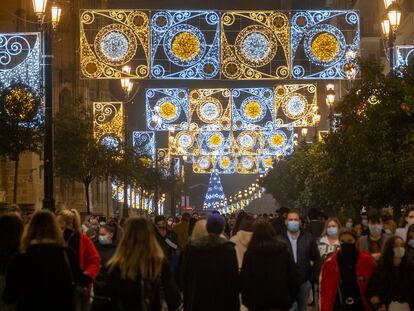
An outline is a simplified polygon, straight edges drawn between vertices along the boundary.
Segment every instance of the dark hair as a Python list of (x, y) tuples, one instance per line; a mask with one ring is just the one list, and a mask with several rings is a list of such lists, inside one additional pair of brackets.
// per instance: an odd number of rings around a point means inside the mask
[(112, 234), (115, 239), (117, 229), (115, 224), (106, 224), (101, 226), (101, 228), (105, 229), (108, 232)]
[(301, 220), (303, 220), (303, 219), (301, 215), (298, 210), (294, 209), (290, 210), (289, 210), (288, 214), (293, 214), (293, 213), (298, 215)]
[(371, 211), (368, 215), (368, 221), (373, 222), (381, 222), (382, 220), (382, 216), (377, 212), (379, 211), (373, 210), (375, 211)]
[(189, 221), (191, 217), (190, 213), (186, 212), (182, 214), (181, 221)]
[(247, 216), (247, 213), (243, 210), (241, 210), (237, 215), (237, 217), (232, 231), (232, 235), (235, 235), (240, 229), (240, 225), (243, 219), (243, 218)]
[(252, 232), (253, 230), (255, 219), (252, 214), (247, 214), (241, 221), (238, 230), (249, 231), (247, 232)]
[(286, 214), (289, 213), (290, 209), (287, 207), (283, 206), (276, 210), (277, 214), (278, 212), (280, 216), (286, 213)]
[(154, 218), (154, 222), (155, 224), (161, 221), (166, 221), (166, 219), (164, 215), (158, 215)]
[[(387, 240), (384, 246), (381, 257), (378, 267), (379, 271), (381, 271), (380, 276), (380, 280), (379, 284), (383, 287), (388, 291), (391, 283), (392, 285), (393, 271), (393, 267), (394, 253), (393, 249), (394, 247), (394, 243), (397, 239), (404, 240), (398, 236), (393, 236)], [(400, 262), (400, 267), (405, 270), (407, 266), (407, 254), (402, 259), (401, 264)], [(403, 272), (403, 280), (407, 280), (407, 274)], [(406, 291), (408, 284), (403, 284), (402, 288)], [(410, 283), (408, 287), (411, 285)]]
[(317, 209), (315, 208), (310, 208), (308, 211), (308, 216), (310, 220), (317, 220), (319, 215), (319, 213)]
[(411, 206), (407, 207), (407, 208), (404, 213), (401, 217), (400, 221), (400, 225), (401, 227), (405, 227), (407, 224), (406, 220), (404, 219), (409, 216), (407, 215), (411, 212), (414, 211), (414, 206)]
[(224, 229), (226, 224), (224, 218), (218, 214), (214, 214), (207, 219), (206, 228), (208, 233), (216, 234), (220, 234), (223, 233)]
[(352, 236), (355, 240), (357, 243), (358, 239), (358, 235), (356, 231), (352, 228), (352, 229), (344, 227), (341, 229), (340, 230), (338, 236), (338, 241), (342, 236), (347, 234)]
[(276, 239), (276, 232), (273, 227), (268, 221), (262, 220), (258, 220), (254, 223), (253, 228), (253, 234), (248, 247), (251, 248), (259, 248), (266, 245), (275, 243)]
[(4, 275), (6, 267), (12, 256), (18, 252), (20, 245), (20, 241), (23, 231), (23, 224), (20, 218), (14, 214), (6, 214), (1, 216), (0, 217), (0, 275)]
[(413, 224), (409, 226), (407, 230), (407, 234), (406, 238), (407, 244), (408, 242), (409, 233), (414, 232), (414, 224)]

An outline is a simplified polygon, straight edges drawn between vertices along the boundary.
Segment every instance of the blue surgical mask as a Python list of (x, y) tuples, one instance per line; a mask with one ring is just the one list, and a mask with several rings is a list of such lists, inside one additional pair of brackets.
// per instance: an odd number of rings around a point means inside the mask
[(290, 220), (292, 221), (288, 221), (287, 227), (290, 232), (298, 232), (299, 230), (299, 222), (295, 220)]
[(329, 237), (333, 237), (337, 236), (338, 230), (338, 228), (336, 227), (328, 227), (327, 230), (327, 234)]
[(406, 243), (412, 248), (414, 248), (414, 239), (410, 240)]
[(110, 242), (107, 236), (105, 235), (99, 235), (98, 239), (100, 244), (105, 245), (106, 245), (110, 244)]

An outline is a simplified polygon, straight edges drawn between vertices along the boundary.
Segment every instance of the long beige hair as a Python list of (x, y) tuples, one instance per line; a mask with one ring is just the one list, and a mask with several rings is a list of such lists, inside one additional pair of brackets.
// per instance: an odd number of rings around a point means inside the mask
[(190, 239), (192, 241), (197, 239), (208, 235), (208, 233), (206, 227), (206, 223), (207, 223), (206, 219), (201, 219), (197, 221), (192, 232)]
[(58, 211), (57, 216), (61, 218), (65, 224), (65, 227), (68, 228), (72, 229), (76, 232), (80, 234), (82, 233), (81, 220), (81, 219), (80, 215), (78, 211), (74, 209), (68, 210), (70, 209), (62, 209)]
[(126, 279), (135, 280), (139, 276), (148, 279), (155, 279), (160, 275), (164, 258), (164, 254), (156, 239), (156, 238), (153, 226), (150, 221), (143, 217), (130, 217), (125, 223), (123, 236), (119, 243), (115, 253), (108, 263), (110, 271), (117, 267), (121, 270), (121, 278)]
[(51, 243), (63, 246), (64, 242), (62, 232), (59, 227), (58, 223), (54, 214), (49, 211), (45, 210), (41, 210), (34, 213), (24, 231), (21, 242), (21, 248), (22, 252), (25, 252), (30, 244), (35, 243), (39, 244), (46, 243)]

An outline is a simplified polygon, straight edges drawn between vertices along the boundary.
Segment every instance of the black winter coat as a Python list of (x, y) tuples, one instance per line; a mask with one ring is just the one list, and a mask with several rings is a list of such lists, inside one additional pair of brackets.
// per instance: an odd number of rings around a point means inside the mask
[(53, 244), (35, 244), (28, 247), (25, 253), (16, 255), (10, 263), (6, 272), (6, 286), (3, 295), (3, 299), (6, 304), (16, 304), (16, 311), (32, 310), (53, 311), (72, 311), (73, 287), (69, 269), (64, 256), (64, 250), (66, 252), (72, 271), (76, 283), (86, 286), (91, 280), (80, 270), (77, 258), (71, 249)]
[(236, 253), (234, 248), (234, 244), (221, 237), (214, 235), (210, 235), (190, 242), (183, 251), (180, 259), (179, 272), (178, 271), (179, 284), (183, 292), (184, 306), (184, 311), (239, 311), (240, 305), (239, 300), (238, 267)]
[[(142, 293), (141, 278), (138, 276), (136, 280), (122, 279), (120, 268), (114, 268), (109, 274), (106, 291), (108, 294), (111, 302), (108, 306), (107, 310), (116, 311), (142, 311)], [(181, 302), (181, 296), (170, 267), (166, 260), (164, 262), (161, 274), (160, 281), (169, 310), (177, 310)], [(155, 281), (153, 282), (146, 280), (145, 283), (145, 288), (149, 288), (151, 290), (143, 290), (147, 292), (151, 292), (151, 303), (152, 307), (150, 311), (161, 311), (161, 306), (160, 287)]]
[[(317, 281), (317, 274), (318, 268), (320, 264), (320, 254), (315, 240), (311, 234), (307, 232), (301, 231), (298, 237), (297, 244), (297, 265), (299, 269), (300, 275), (300, 282), (303, 283), (307, 281), (313, 282)], [(288, 245), (288, 249), (293, 259), (293, 251), (286, 231), (282, 238), (282, 240)]]
[(291, 257), (285, 244), (278, 241), (268, 242), (260, 246), (253, 246), (249, 247), (244, 256), (243, 263), (240, 276), (241, 280), (242, 303), (252, 311), (267, 310), (288, 310), (296, 299), (300, 285), (299, 271)]

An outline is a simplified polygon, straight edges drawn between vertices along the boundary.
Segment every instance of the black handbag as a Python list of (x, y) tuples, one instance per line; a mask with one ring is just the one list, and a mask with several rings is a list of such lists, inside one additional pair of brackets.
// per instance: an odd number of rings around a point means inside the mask
[(89, 297), (88, 292), (86, 287), (76, 284), (71, 266), (67, 255), (66, 250), (63, 251), (65, 261), (68, 268), (72, 286), (73, 286), (73, 290), (72, 309), (74, 311), (88, 311), (90, 306), (89, 301)]

